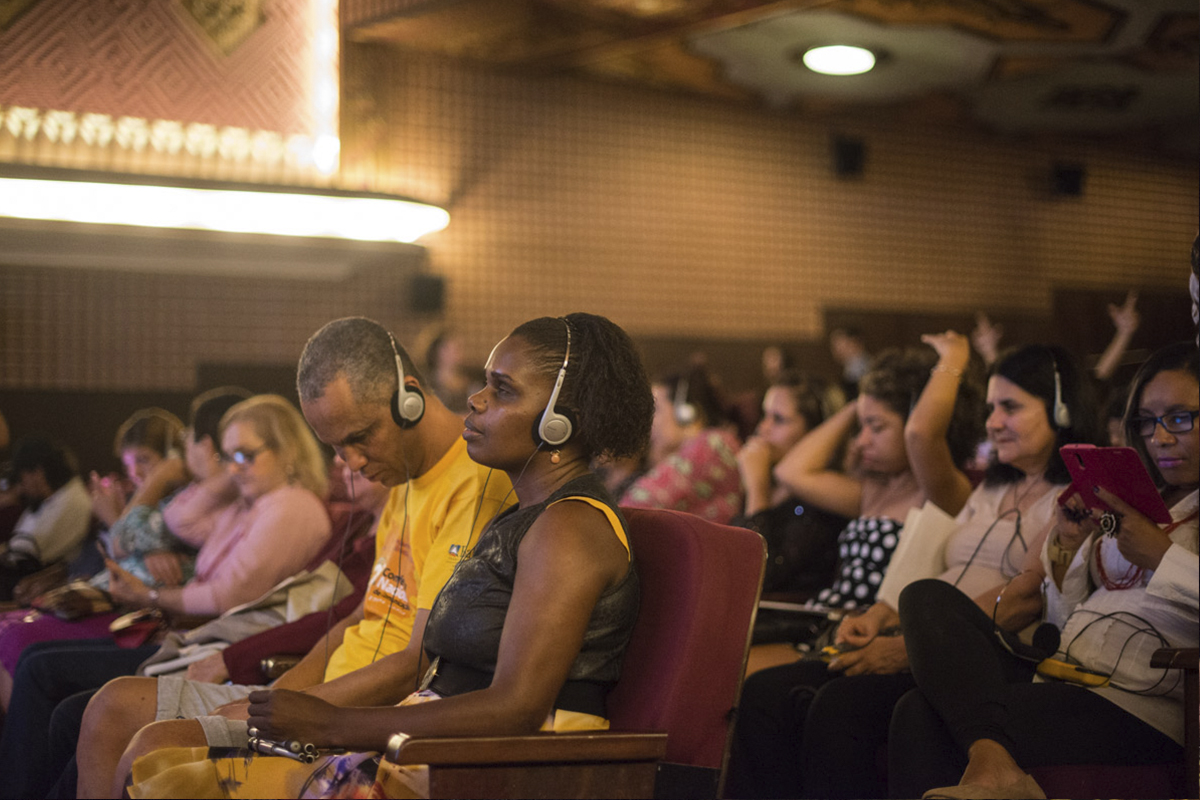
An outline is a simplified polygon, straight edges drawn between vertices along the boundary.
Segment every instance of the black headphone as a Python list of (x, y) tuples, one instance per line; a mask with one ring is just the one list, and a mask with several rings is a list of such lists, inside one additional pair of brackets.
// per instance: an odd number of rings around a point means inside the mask
[(1060, 429), (1071, 428), (1071, 411), (1062, 399), (1062, 381), (1053, 352), (1047, 349), (1052, 365), (1055, 391), (1052, 412), (1052, 419), (1055, 426)]
[(690, 387), (687, 377), (681, 377), (677, 383), (673, 398), (673, 408), (676, 421), (680, 426), (688, 426), (697, 419), (697, 413), (695, 405), (687, 401)]
[(565, 318), (561, 318), (566, 327), (566, 347), (563, 362), (558, 372), (556, 381), (544, 411), (535, 428), (534, 436), (535, 442), (553, 447), (559, 446), (568, 441), (573, 433), (574, 426), (567, 410), (557, 408), (556, 404), (564, 381), (569, 360), (571, 341), (570, 323)]
[(391, 407), (392, 417), (398, 426), (406, 429), (414, 426), (422, 419), (425, 409), (425, 402), (424, 397), (419, 387), (407, 387), (402, 362), (395, 339), (389, 331), (387, 334), (393, 351), (397, 373), (398, 387), (392, 398)]

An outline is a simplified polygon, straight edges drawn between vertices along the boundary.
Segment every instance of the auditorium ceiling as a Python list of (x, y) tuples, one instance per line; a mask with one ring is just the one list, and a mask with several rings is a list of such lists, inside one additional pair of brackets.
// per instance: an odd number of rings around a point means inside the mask
[[(509, 71), (536, 75), (569, 74), (624, 82), (772, 108), (813, 117), (855, 113), (896, 113), (1014, 133), (1149, 134), (1166, 149), (1193, 153), (1200, 138), (1200, 18), (1195, 0), (623, 0), (342, 0), (342, 22), (350, 39), (445, 55)], [(801, 65), (800, 57), (810, 46), (850, 43), (871, 49), (879, 59), (873, 71), (853, 76), (820, 75)]]

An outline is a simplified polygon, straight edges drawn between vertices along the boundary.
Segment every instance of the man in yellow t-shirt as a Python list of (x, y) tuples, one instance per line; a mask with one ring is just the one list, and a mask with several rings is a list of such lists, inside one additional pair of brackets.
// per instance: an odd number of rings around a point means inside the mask
[[(435, 397), (421, 395), (419, 374), (407, 354), (381, 325), (360, 317), (331, 322), (311, 337), (300, 359), (297, 380), (302, 412), (320, 439), (333, 447), (351, 469), (392, 488), (376, 532), (376, 560), (363, 602), (314, 646), (302, 661), (276, 681), (273, 687), (306, 691), (338, 706), (395, 704), (417, 686), (424, 622), (441, 587), (491, 518), (514, 500), (507, 476), (472, 463), (462, 439), (463, 422)], [(123, 678), (109, 683), (92, 701), (85, 715), (78, 753), (79, 791), (107, 792), (138, 754), (167, 746), (246, 746), (245, 697), (258, 687), (220, 685), (175, 679)]]

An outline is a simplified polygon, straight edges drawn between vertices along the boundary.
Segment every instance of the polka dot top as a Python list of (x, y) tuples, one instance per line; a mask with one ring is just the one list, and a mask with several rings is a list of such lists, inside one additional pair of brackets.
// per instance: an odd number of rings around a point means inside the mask
[(817, 602), (828, 606), (851, 609), (869, 606), (874, 603), (876, 592), (898, 542), (903, 523), (889, 518), (881, 517), (860, 517), (850, 521), (838, 537), (839, 549), (839, 564), (837, 574), (831, 585), (819, 591)]

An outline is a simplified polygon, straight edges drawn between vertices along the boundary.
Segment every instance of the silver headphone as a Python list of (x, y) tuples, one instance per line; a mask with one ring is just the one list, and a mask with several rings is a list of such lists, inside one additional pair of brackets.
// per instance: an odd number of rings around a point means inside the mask
[(1058, 429), (1071, 428), (1071, 415), (1069, 407), (1063, 401), (1062, 396), (1061, 377), (1057, 367), (1057, 363), (1052, 351), (1047, 350), (1050, 356), (1053, 370), (1055, 392), (1052, 412), (1053, 422)]
[(687, 400), (690, 387), (687, 377), (681, 377), (677, 384), (672, 403), (676, 422), (681, 426), (686, 426), (695, 421), (697, 416), (696, 407)]
[(425, 401), (421, 390), (417, 387), (410, 388), (406, 386), (402, 362), (396, 342), (392, 334), (388, 332), (388, 336), (393, 352), (397, 374), (398, 388), (392, 399), (391, 408), (392, 416), (397, 425), (403, 428), (410, 428), (416, 425), (422, 418), (425, 410)]
[(540, 441), (551, 447), (560, 446), (569, 440), (573, 432), (573, 425), (570, 418), (555, 407), (564, 381), (569, 360), (571, 343), (571, 331), (569, 322), (563, 318), (566, 329), (566, 348), (563, 362), (559, 370), (554, 387), (535, 431)]

